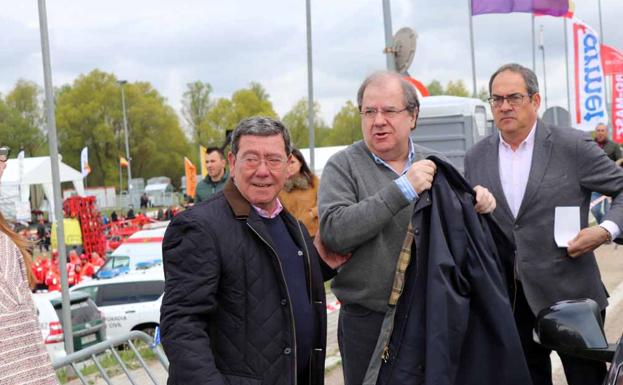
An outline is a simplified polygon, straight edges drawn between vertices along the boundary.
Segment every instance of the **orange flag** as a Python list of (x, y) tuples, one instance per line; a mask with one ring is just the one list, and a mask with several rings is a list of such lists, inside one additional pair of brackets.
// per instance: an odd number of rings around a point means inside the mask
[(120, 166), (123, 167), (128, 167), (128, 161), (122, 156), (120, 156)]
[(196, 167), (189, 159), (185, 157), (184, 159), (184, 163), (186, 182), (186, 194), (194, 198), (195, 196), (195, 191), (197, 182)]

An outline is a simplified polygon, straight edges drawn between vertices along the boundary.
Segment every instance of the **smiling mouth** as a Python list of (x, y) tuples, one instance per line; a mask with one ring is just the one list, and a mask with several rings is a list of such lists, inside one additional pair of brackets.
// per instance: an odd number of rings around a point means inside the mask
[(265, 184), (257, 183), (253, 183), (253, 186), (261, 188), (263, 188), (269, 187), (273, 184)]

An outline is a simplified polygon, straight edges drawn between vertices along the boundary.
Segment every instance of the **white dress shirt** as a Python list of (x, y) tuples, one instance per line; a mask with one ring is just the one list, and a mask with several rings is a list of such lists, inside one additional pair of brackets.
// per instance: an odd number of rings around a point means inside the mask
[(525, 140), (520, 143), (516, 150), (512, 150), (511, 146), (502, 137), (500, 132), (499, 155), (499, 173), (502, 186), (506, 200), (515, 219), (523, 199), (529, 176), (531, 165), (534, 146), (536, 122)]

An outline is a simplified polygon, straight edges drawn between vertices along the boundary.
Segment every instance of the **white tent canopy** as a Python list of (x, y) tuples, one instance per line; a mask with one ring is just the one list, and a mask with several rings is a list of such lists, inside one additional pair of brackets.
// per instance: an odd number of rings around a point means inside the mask
[[(52, 219), (54, 211), (51, 162), (50, 157), (35, 157), (19, 159), (8, 159), (7, 166), (0, 180), (0, 186), (9, 186), (20, 187), (20, 200), (25, 203), (28, 199), (30, 189), (29, 186), (33, 184), (41, 184), (49, 204), (49, 214)], [(59, 161), (59, 174), (61, 182), (72, 182), (77, 193), (81, 196), (85, 196), (83, 178), (80, 172)]]

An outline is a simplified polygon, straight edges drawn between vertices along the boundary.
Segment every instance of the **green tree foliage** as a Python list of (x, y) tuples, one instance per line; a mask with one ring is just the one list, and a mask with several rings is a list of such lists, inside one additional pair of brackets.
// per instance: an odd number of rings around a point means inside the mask
[(33, 82), (23, 80), (19, 80), (13, 89), (8, 94), (4, 100), (0, 100), (0, 140), (3, 145), (8, 145), (14, 150), (14, 154), (17, 154), (17, 150), (22, 149), (26, 151), (27, 156), (32, 156), (41, 155), (47, 153), (45, 136), (42, 130), (43, 116), (39, 97), (41, 93), (41, 89)]
[(361, 116), (357, 107), (349, 99), (333, 119), (333, 126), (327, 139), (324, 144), (333, 146), (342, 145), (349, 145), (362, 138), (361, 121)]
[[(289, 112), (285, 114), (282, 120), (286, 127), (289, 129), (293, 145), (297, 148), (305, 148), (309, 147), (308, 114), (308, 103), (307, 99), (300, 99)], [(320, 107), (316, 101), (314, 104), (314, 127), (315, 145), (320, 146), (324, 145), (329, 135), (330, 131), (325, 122), (319, 117)]]
[(437, 80), (433, 80), (426, 86), (431, 96), (435, 96), (442, 95), (444, 94), (444, 90), (442, 84)]
[(205, 119), (210, 108), (212, 107), (211, 94), (213, 90), (211, 84), (198, 81), (187, 84), (187, 90), (184, 92), (182, 102), (182, 115), (189, 129), (190, 129), (191, 137), (194, 143), (202, 143), (204, 138), (200, 136), (200, 128)]
[(245, 118), (255, 116), (264, 116), (276, 118), (277, 116), (265, 90), (259, 83), (251, 83), (248, 88), (238, 90), (232, 95), (231, 99), (223, 98), (218, 98), (206, 115), (206, 119), (202, 123), (199, 129), (200, 133), (201, 143), (206, 146), (220, 146), (224, 143), (226, 130), (233, 130), (239, 121)]
[(466, 87), (465, 84), (462, 79), (458, 79), (460, 80), (453, 81), (449, 81), (446, 87), (445, 94), (448, 95), (466, 97), (470, 96), (470, 93)]
[[(89, 177), (89, 185), (117, 185), (119, 178), (119, 156), (125, 154), (125, 143), (120, 88), (114, 75), (94, 70), (88, 74), (79, 76), (71, 85), (64, 86), (58, 93), (56, 111), (60, 150), (64, 157), (65, 162), (74, 167), (79, 168), (80, 162), (80, 152), (83, 146), (89, 146), (89, 161), (92, 171)], [(124, 89), (126, 100), (130, 152), (133, 177), (147, 178), (164, 175), (170, 177), (176, 185), (183, 172), (183, 156), (188, 153), (189, 147), (176, 115), (172, 108), (166, 105), (165, 100), (148, 82), (126, 83)]]

